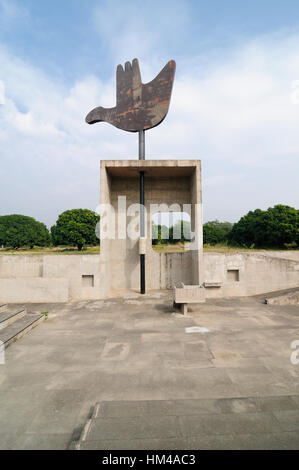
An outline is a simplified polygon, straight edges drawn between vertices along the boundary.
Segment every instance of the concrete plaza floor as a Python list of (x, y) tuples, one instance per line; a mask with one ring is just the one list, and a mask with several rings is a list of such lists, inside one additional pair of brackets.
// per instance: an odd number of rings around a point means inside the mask
[[(184, 317), (173, 310), (169, 293), (153, 293), (145, 296), (133, 295), (101, 301), (83, 301), (60, 305), (32, 305), (27, 308), (32, 312), (49, 311), (49, 318), (6, 350), (6, 365), (0, 365), (0, 449), (67, 449), (71, 441), (78, 438), (93, 405), (103, 402), (93, 428), (96, 430), (81, 448), (132, 449), (142, 448), (153, 449), (299, 449), (299, 365), (291, 365), (291, 343), (299, 338), (299, 306), (271, 306), (263, 304), (262, 297), (219, 300), (211, 300)], [(188, 332), (190, 327), (203, 327), (209, 331)]]

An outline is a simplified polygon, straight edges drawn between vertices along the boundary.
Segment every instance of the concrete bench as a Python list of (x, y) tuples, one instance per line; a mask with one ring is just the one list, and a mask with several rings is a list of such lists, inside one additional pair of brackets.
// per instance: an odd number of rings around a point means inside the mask
[(205, 302), (205, 290), (203, 286), (197, 285), (185, 285), (182, 283), (180, 287), (174, 287), (174, 305), (179, 305), (181, 309), (182, 314), (186, 314), (188, 310), (188, 304), (197, 304)]
[(218, 288), (222, 287), (222, 283), (221, 281), (217, 282), (219, 281), (207, 281), (209, 282), (204, 282), (204, 287), (207, 288)]

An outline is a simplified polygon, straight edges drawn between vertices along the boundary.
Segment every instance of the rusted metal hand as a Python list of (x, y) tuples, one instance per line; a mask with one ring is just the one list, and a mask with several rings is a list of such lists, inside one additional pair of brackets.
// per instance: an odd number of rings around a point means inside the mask
[(118, 64), (116, 75), (117, 88), (116, 93), (116, 107), (110, 108), (97, 107), (87, 115), (86, 120), (88, 124), (104, 121), (109, 123), (120, 129), (132, 132), (146, 130), (156, 126), (162, 122), (168, 112), (176, 67), (175, 61), (171, 60), (166, 65), (153, 81), (142, 85), (138, 59), (134, 59), (131, 63), (126, 61), (125, 68)]

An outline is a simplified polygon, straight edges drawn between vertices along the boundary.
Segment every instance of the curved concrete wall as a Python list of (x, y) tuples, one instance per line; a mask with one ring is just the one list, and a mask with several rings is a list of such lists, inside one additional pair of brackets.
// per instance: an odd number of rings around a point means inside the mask
[[(106, 297), (106, 280), (105, 265), (101, 263), (100, 255), (82, 255), (46, 255), (42, 256), (28, 255), (0, 255), (0, 302), (62, 302), (71, 300), (90, 299), (100, 299)], [(206, 298), (254, 295), (299, 286), (299, 261), (283, 258), (285, 252), (275, 252), (275, 256), (267, 255), (255, 252), (231, 254), (204, 253), (204, 282), (206, 286)], [(147, 283), (148, 289), (167, 289), (172, 288), (180, 282), (187, 284), (193, 284), (192, 261), (193, 251), (182, 253), (153, 253), (150, 268), (147, 272)], [(109, 294), (114, 295), (115, 291)]]
[[(277, 254), (275, 258), (274, 256), (255, 253), (240, 253), (232, 254), (204, 253), (205, 283), (211, 286), (206, 288), (206, 297), (216, 297), (249, 296), (299, 286), (299, 261), (282, 258)], [(284, 256), (282, 251), (281, 256)]]

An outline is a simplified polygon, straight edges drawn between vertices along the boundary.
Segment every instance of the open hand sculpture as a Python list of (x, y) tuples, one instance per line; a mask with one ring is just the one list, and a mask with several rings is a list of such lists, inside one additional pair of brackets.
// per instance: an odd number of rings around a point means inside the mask
[(116, 107), (112, 108), (108, 108), (98, 107), (94, 109), (87, 115), (86, 120), (87, 124), (92, 124), (103, 121), (107, 122), (120, 129), (132, 132), (136, 132), (152, 128), (160, 124), (163, 120), (168, 112), (173, 84), (176, 65), (174, 60), (169, 61), (153, 81), (142, 85), (138, 59), (133, 59), (132, 64), (129, 62), (125, 62), (125, 70), (122, 65), (118, 65), (116, 75), (117, 88), (116, 95)]

